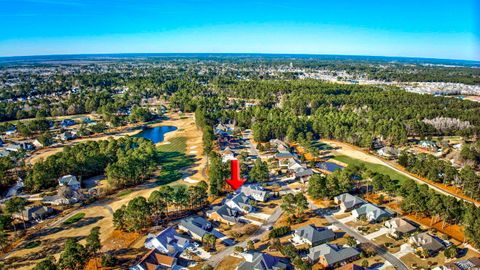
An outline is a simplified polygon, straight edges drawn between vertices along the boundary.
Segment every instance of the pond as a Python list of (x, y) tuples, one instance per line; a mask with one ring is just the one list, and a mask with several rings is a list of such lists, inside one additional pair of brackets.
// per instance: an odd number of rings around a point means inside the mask
[(165, 141), (164, 140), (164, 135), (169, 132), (174, 131), (178, 128), (174, 126), (158, 126), (151, 128), (147, 128), (142, 131), (134, 136), (135, 137), (140, 137), (151, 140), (153, 143), (157, 143)]
[(330, 172), (334, 172), (336, 170), (343, 169), (344, 167), (335, 163), (331, 162), (320, 162), (322, 163), (317, 163), (317, 167), (323, 170), (329, 171)]

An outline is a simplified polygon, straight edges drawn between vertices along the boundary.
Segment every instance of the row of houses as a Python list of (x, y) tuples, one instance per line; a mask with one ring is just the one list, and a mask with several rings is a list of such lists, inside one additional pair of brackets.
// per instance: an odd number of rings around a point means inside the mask
[(396, 214), (388, 210), (367, 202), (359, 197), (352, 195), (348, 193), (344, 193), (335, 197), (334, 202), (338, 204), (342, 212), (351, 211), (352, 216), (356, 219), (364, 218), (371, 223), (384, 222), (384, 226), (388, 229), (388, 235), (396, 239), (399, 239), (408, 236), (408, 243), (413, 246), (414, 250), (418, 252), (426, 252), (432, 256), (451, 244), (437, 237), (426, 232), (416, 233), (418, 231), (418, 227), (403, 219), (398, 217), (392, 217)]

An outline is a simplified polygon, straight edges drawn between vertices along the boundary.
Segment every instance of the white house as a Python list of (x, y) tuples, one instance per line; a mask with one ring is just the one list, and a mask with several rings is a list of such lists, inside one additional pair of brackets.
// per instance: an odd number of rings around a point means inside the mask
[(233, 209), (235, 209), (242, 213), (249, 213), (253, 211), (253, 207), (250, 203), (250, 198), (247, 196), (242, 192), (240, 192), (231, 199), (227, 200), (225, 204), (229, 207)]
[(357, 219), (364, 216), (369, 222), (377, 222), (383, 219), (388, 218), (392, 216), (392, 214), (372, 204), (368, 203), (367, 203), (352, 211), (352, 216), (353, 216)]
[(169, 227), (156, 235), (152, 234), (148, 235), (146, 240), (144, 246), (149, 249), (155, 249), (164, 254), (171, 256), (175, 256), (181, 253), (191, 244), (189, 239), (184, 238), (178, 235), (173, 227)]
[(240, 192), (242, 192), (247, 196), (257, 201), (264, 202), (268, 199), (268, 195), (267, 191), (262, 188), (261, 186), (255, 185), (244, 185), (240, 188)]
[(60, 186), (66, 186), (70, 187), (73, 191), (76, 191), (80, 189), (81, 188), (81, 184), (80, 183), (75, 176), (71, 175), (66, 175), (64, 176), (60, 177), (58, 181)]

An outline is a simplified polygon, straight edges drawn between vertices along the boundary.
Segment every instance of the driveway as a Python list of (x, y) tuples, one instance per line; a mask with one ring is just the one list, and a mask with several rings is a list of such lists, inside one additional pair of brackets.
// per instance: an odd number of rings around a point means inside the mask
[(357, 220), (356, 219), (353, 215), (349, 215), (351, 216), (348, 216), (344, 218), (337, 220), (342, 223), (347, 223), (353, 221)]
[(235, 241), (234, 240), (229, 238), (217, 230), (215, 229), (213, 229), (212, 232), (213, 235), (218, 239), (222, 241), (225, 245), (230, 246), (234, 245), (235, 243)]
[(364, 237), (367, 238), (368, 240), (372, 240), (378, 237), (388, 233), (388, 229), (385, 227), (380, 228), (378, 231), (377, 231), (367, 235)]
[(406, 270), (408, 269), (404, 263), (392, 254), (385, 249), (379, 246), (370, 240), (361, 235), (361, 234), (352, 228), (336, 219), (335, 217), (331, 216), (326, 216), (327, 221), (339, 228), (345, 232), (349, 235), (353, 237), (360, 243), (367, 243), (371, 244), (374, 248), (377, 254), (386, 260), (397, 269), (402, 270)]

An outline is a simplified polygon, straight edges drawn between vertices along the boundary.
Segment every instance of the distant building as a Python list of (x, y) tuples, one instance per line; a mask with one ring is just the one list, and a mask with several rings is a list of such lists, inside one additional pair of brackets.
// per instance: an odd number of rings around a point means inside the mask
[(227, 200), (226, 205), (231, 208), (237, 210), (242, 213), (248, 213), (252, 212), (254, 208), (253, 207), (250, 203), (250, 198), (247, 196), (242, 192), (240, 192), (232, 198)]
[(193, 239), (195, 239), (199, 241), (202, 241), (204, 236), (212, 230), (212, 224), (202, 217), (196, 216), (193, 217), (189, 217), (184, 219), (179, 223), (178, 228), (183, 231), (190, 235)]
[(213, 220), (216, 221), (226, 224), (230, 225), (234, 225), (240, 221), (240, 215), (238, 210), (234, 209), (231, 208), (226, 205), (221, 205), (223, 206), (218, 206), (207, 212), (207, 216)]
[(334, 198), (334, 202), (339, 205), (342, 211), (349, 211), (361, 206), (362, 205), (367, 202), (362, 199), (356, 196), (352, 195), (348, 193), (344, 193), (335, 197)]
[(358, 219), (362, 217), (365, 217), (367, 221), (372, 222), (377, 222), (390, 217), (392, 216), (392, 213), (386, 210), (380, 208), (372, 204), (368, 203), (367, 203), (352, 211), (352, 216), (353, 216)]
[(61, 126), (64, 128), (74, 125), (75, 125), (75, 121), (71, 119), (65, 119), (61, 121)]
[(397, 217), (389, 220), (384, 223), (384, 226), (389, 229), (389, 234), (395, 238), (400, 238), (405, 235), (408, 234), (415, 232), (417, 228), (404, 219), (400, 218)]
[(66, 186), (70, 187), (73, 191), (76, 191), (80, 189), (81, 188), (81, 184), (80, 183), (75, 176), (71, 175), (67, 175), (60, 177), (58, 180), (59, 185), (62, 186)]
[(359, 258), (360, 252), (355, 249), (350, 247), (344, 248), (340, 246), (332, 244), (321, 244), (323, 245), (313, 247), (309, 249), (308, 259), (312, 263), (318, 263), (322, 266), (326, 268), (334, 268), (355, 260)]
[(335, 233), (331, 230), (326, 228), (317, 227), (311, 224), (302, 227), (295, 230), (292, 237), (292, 242), (298, 244), (307, 244), (312, 247), (334, 240), (336, 237)]
[(437, 253), (444, 248), (445, 248), (444, 244), (437, 238), (427, 233), (420, 233), (418, 234), (410, 237), (409, 239), (409, 243), (413, 245), (417, 250), (427, 250), (429, 254), (433, 255)]
[(240, 188), (240, 192), (242, 192), (247, 196), (257, 201), (264, 202), (268, 199), (268, 192), (258, 185), (244, 185)]
[(161, 253), (171, 256), (175, 256), (181, 253), (191, 244), (189, 239), (179, 236), (173, 227), (169, 227), (156, 235), (152, 234), (148, 235), (146, 240), (144, 246), (149, 249), (155, 249)]
[(171, 269), (175, 269), (176, 264), (178, 260), (174, 257), (162, 254), (155, 249), (152, 249), (147, 253), (133, 266), (128, 269), (133, 270), (150, 270)]
[(400, 151), (396, 149), (395, 148), (390, 146), (386, 146), (378, 150), (377, 152), (380, 156), (391, 159), (399, 157)]
[(446, 263), (443, 267), (440, 268), (443, 270), (480, 270), (480, 257), (474, 257), (466, 260), (458, 260), (460, 261)]
[(235, 270), (274, 270), (287, 269), (287, 264), (281, 262), (279, 258), (273, 256), (267, 253), (259, 252), (255, 252), (251, 253), (247, 253), (243, 255), (246, 261), (241, 263)]
[(34, 221), (38, 222), (49, 216), (53, 213), (53, 209), (52, 209), (48, 207), (39, 205), (40, 206), (36, 206), (26, 207), (26, 209), (19, 213), (15, 213), (11, 216), (14, 218), (19, 219), (26, 221)]

